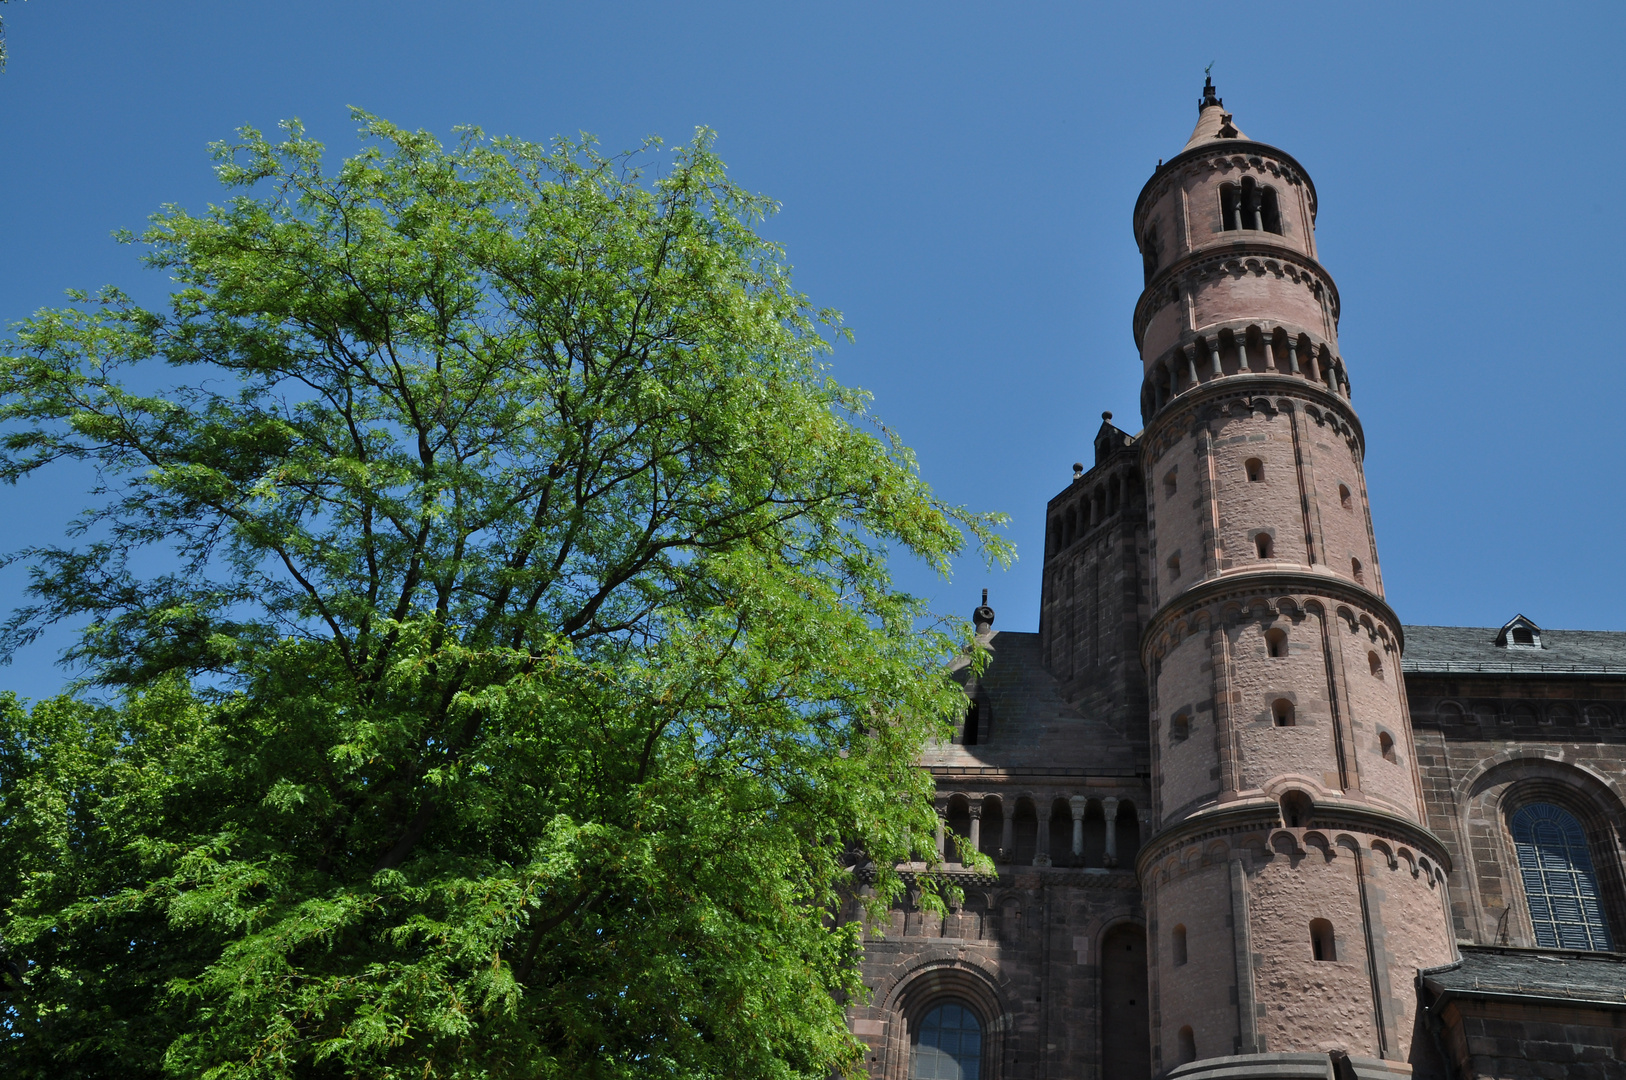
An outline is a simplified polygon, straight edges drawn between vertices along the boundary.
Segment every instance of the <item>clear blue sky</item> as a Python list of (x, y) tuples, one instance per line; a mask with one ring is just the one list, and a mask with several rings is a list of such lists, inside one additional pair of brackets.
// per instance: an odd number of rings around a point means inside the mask
[[(1205, 64), (1244, 131), (1293, 153), (1320, 190), (1319, 250), (1343, 295), (1342, 345), (1368, 438), (1367, 470), (1388, 598), (1408, 623), (1498, 625), (1521, 610), (1546, 627), (1625, 629), (1626, 335), (1620, 326), (1625, 5), (1021, 4), (848, 4), (208, 3), (35, 0), (3, 6), (11, 63), (0, 79), (0, 320), (9, 323), (77, 288), (114, 283), (157, 303), (167, 284), (108, 238), (168, 201), (196, 208), (219, 196), (204, 147), (239, 127), (299, 117), (339, 155), (355, 146), (348, 104), (445, 135), (459, 123), (533, 139), (589, 130), (614, 150), (654, 133), (674, 142), (709, 124), (736, 178), (784, 203), (771, 225), (813, 302), (843, 310), (858, 339), (835, 357), (837, 376), (875, 392), (877, 412), (918, 451), (923, 472), (946, 500), (1009, 512), (1022, 561), (1002, 575), (966, 559), (950, 584), (901, 566), (900, 580), (963, 615), (988, 586), (1001, 630), (1036, 628), (1043, 506), (1086, 455), (1103, 408), (1137, 428), (1139, 371), (1130, 322), (1142, 275), (1129, 224), (1134, 199), (1159, 158), (1173, 156), (1192, 129)], [(85, 500), (72, 477), (0, 489), (4, 546), (51, 537)], [(0, 670), (0, 686), (38, 697), (61, 685), (56, 638)], [(0, 571), (0, 606), (15, 603), (22, 576)]]

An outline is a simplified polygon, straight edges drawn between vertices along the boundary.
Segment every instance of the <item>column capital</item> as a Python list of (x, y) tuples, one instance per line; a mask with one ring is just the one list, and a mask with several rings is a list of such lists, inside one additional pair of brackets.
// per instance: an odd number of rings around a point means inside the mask
[(1082, 820), (1087, 810), (1088, 799), (1083, 796), (1074, 796), (1069, 799), (1069, 804), (1074, 820)]

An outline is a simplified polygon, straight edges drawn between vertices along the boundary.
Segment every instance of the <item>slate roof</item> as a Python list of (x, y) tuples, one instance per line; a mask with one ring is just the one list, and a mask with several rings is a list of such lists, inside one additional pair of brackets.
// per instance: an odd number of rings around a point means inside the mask
[(1461, 960), (1455, 964), (1423, 970), (1420, 977), (1434, 994), (1451, 992), (1458, 995), (1540, 997), (1611, 1004), (1626, 1008), (1626, 955), (1562, 950), (1460, 945)]
[(1502, 646), (1495, 644), (1500, 628), (1405, 626), (1402, 671), (1408, 673), (1491, 673), (1560, 675), (1565, 674), (1626, 674), (1626, 632), (1604, 631), (1540, 630), (1540, 647)]
[(922, 765), (968, 771), (992, 769), (1039, 773), (1087, 770), (1095, 775), (1139, 775), (1143, 755), (1106, 722), (1084, 716), (1067, 701), (1057, 680), (1043, 667), (1039, 634), (1029, 632), (995, 631), (986, 639), (993, 656), (978, 683), (991, 708), (990, 737), (977, 745), (937, 744), (927, 747), (920, 759)]

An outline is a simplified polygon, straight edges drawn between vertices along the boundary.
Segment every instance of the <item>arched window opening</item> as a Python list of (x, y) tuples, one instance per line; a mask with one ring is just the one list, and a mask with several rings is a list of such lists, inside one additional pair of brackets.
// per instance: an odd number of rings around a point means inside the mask
[(1374, 651), (1370, 651), (1368, 656), (1370, 672), (1374, 677), (1383, 678), (1384, 673), (1382, 660), (1378, 653)]
[(1190, 735), (1190, 720), (1188, 714), (1183, 711), (1174, 716), (1171, 722), (1170, 737), (1171, 744), (1185, 741)]
[(1284, 727), (1295, 725), (1295, 712), (1293, 703), (1287, 699), (1281, 698), (1273, 702), (1271, 710), (1275, 726)]
[(1175, 495), (1178, 489), (1177, 474), (1177, 468), (1169, 471), (1165, 476), (1163, 481), (1165, 497), (1171, 497)]
[(1282, 794), (1280, 805), (1284, 824), (1289, 828), (1303, 828), (1308, 827), (1314, 805), (1308, 795), (1302, 791), (1292, 790)]
[(1119, 804), (1115, 820), (1113, 824), (1116, 835), (1118, 865), (1124, 867), (1133, 867), (1140, 847), (1140, 835), (1139, 820), (1134, 803), (1125, 799)]
[(1266, 631), (1265, 638), (1268, 656), (1272, 658), (1282, 658), (1287, 656), (1287, 636), (1284, 629), (1277, 627)]
[(1222, 224), (1222, 231), (1253, 230), (1282, 234), (1279, 203), (1275, 190), (1249, 177), (1236, 184), (1222, 185), (1220, 189)]
[(1006, 809), (1001, 799), (984, 800), (982, 822), (979, 839), (979, 850), (986, 855), (1004, 862), (1009, 860), (1009, 852), (1002, 853), (1001, 844), (1004, 832), (1004, 821)]
[(1182, 924), (1174, 927), (1171, 934), (1171, 950), (1173, 966), (1184, 966), (1187, 962), (1187, 928)]
[(1332, 924), (1329, 920), (1317, 918), (1310, 922), (1310, 931), (1313, 960), (1318, 961), (1332, 962), (1337, 960), (1335, 937)]
[(1397, 762), (1397, 757), (1394, 748), (1394, 738), (1387, 732), (1380, 732), (1379, 738), (1379, 742), (1381, 754), (1384, 759), (1390, 762)]
[(1258, 557), (1262, 559), (1270, 559), (1273, 555), (1273, 539), (1266, 533), (1260, 533), (1255, 536), (1255, 543)]
[(1179, 1064), (1194, 1062), (1197, 1058), (1193, 1028), (1187, 1025), (1180, 1028), (1178, 1034), (1178, 1048)]
[(1101, 941), (1099, 977), (1099, 1021), (1101, 1037), (1101, 1067), (1097, 1075), (1105, 1077), (1149, 1077), (1151, 1073), (1146, 939), (1142, 927), (1132, 924), (1119, 924), (1108, 931)]
[(1181, 572), (1179, 555), (1175, 554), (1170, 556), (1166, 563), (1169, 570), (1169, 578), (1171, 582), (1179, 578)]
[(1264, 473), (1262, 460), (1258, 458), (1249, 458), (1245, 463), (1245, 471), (1248, 482), (1262, 482)]
[(982, 709), (980, 703), (973, 700), (968, 705), (961, 742), (965, 746), (973, 746), (978, 745), (981, 726), (981, 715)]
[(1158, 268), (1158, 248), (1156, 227), (1152, 226), (1143, 236), (1141, 247), (1145, 280), (1148, 284)]
[(1591, 856), (1584, 831), (1574, 816), (1557, 805), (1533, 802), (1512, 814), (1511, 827), (1517, 860), (1538, 947), (1609, 951), (1613, 942), (1603, 914)]
[(1361, 562), (1357, 559), (1351, 558), (1351, 572), (1356, 582), (1364, 584), (1364, 576)]
[(915, 1031), (911, 1057), (910, 1080), (980, 1080), (982, 1045), (982, 1023), (968, 1006), (955, 1002), (937, 1006), (923, 1017)]
[(1339, 484), (1339, 492), (1340, 504), (1345, 510), (1353, 510), (1352, 493), (1347, 485)]

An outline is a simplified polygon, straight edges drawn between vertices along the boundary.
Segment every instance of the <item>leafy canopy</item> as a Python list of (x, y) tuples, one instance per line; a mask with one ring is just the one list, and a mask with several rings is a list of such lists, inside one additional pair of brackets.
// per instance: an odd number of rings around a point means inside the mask
[(538, 145), (465, 131), (454, 148), (359, 113), (365, 146), (333, 171), (296, 123), (275, 142), (250, 129), (216, 150), (221, 180), (239, 194), (199, 216), (168, 206), (141, 236), (147, 262), (179, 282), (168, 311), (145, 310), (112, 288), (20, 323), (0, 365), (0, 475), (10, 481), (77, 460), (102, 478), (73, 545), (27, 549), (34, 601), (5, 627), (11, 649), (59, 618), (89, 623), (69, 656), (113, 704), (68, 699), (0, 709), (0, 936), (4, 949), (0, 1070), (10, 1076), (823, 1077), (860, 1061), (841, 1004), (860, 995), (857, 930), (832, 918), (862, 851), (880, 905), (900, 889), (895, 863), (933, 859), (930, 784), (911, 761), (964, 704), (943, 663), (966, 639), (918, 629), (923, 605), (891, 587), (887, 552), (900, 549), (943, 569), (968, 537), (995, 560), (1008, 557), (995, 520), (935, 501), (908, 453), (822, 365), (840, 321), (793, 289), (782, 251), (754, 231), (773, 205), (730, 182), (705, 130), (648, 176), (655, 147), (607, 158), (587, 139)]

